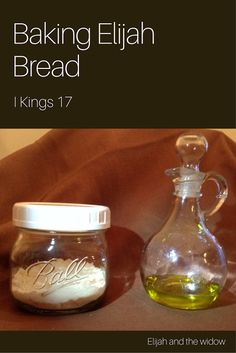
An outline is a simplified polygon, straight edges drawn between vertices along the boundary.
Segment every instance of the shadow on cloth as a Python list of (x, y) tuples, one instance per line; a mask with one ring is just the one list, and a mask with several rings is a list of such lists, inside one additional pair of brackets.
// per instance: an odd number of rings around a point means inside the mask
[(139, 270), (142, 250), (144, 242), (137, 234), (127, 229), (120, 227), (113, 226), (106, 234), (106, 239), (108, 247), (109, 259), (109, 281), (108, 288), (103, 301), (102, 306), (108, 305), (117, 299), (121, 296), (131, 288), (134, 282), (135, 278), (135, 272)]
[(231, 305), (236, 303), (236, 249), (233, 245), (235, 242), (235, 230), (234, 232), (231, 230), (221, 229), (220, 233), (218, 239), (219, 237), (220, 242), (223, 247), (227, 261), (228, 273), (226, 283), (224, 288), (217, 302), (216, 301), (216, 306), (226, 306)]

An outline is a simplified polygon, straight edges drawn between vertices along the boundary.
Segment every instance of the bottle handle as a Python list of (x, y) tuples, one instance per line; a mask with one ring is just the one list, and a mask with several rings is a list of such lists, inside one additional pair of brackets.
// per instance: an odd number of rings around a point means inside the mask
[(214, 172), (207, 172), (204, 181), (214, 181), (217, 186), (217, 192), (216, 199), (213, 205), (209, 209), (205, 210), (203, 210), (203, 213), (205, 217), (208, 217), (212, 215), (218, 211), (225, 201), (227, 197), (228, 193), (228, 186), (226, 181), (225, 178), (218, 174)]

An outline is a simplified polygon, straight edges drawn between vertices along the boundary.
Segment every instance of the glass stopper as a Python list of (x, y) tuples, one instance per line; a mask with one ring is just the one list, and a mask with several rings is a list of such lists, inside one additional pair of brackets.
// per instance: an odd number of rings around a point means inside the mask
[(176, 148), (182, 162), (182, 167), (194, 169), (194, 170), (199, 171), (199, 165), (200, 161), (205, 153), (207, 152), (208, 147), (208, 143), (206, 139), (203, 135), (197, 134), (183, 134), (178, 137), (178, 138), (176, 142)]

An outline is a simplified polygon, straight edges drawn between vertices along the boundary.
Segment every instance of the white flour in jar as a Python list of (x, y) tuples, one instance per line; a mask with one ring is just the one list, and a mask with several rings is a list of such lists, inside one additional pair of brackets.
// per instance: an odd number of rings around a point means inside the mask
[(32, 264), (26, 268), (18, 268), (12, 275), (12, 294), (19, 301), (32, 306), (43, 309), (54, 309), (58, 310), (79, 308), (101, 297), (105, 291), (106, 285), (106, 279), (105, 270), (94, 266), (93, 263), (88, 262), (86, 257), (82, 259), (68, 260), (58, 259), (54, 258), (48, 261), (43, 261)]

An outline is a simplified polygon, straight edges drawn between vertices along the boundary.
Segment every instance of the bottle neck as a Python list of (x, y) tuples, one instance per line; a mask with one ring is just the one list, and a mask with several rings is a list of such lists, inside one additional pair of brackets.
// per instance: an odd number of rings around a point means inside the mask
[[(199, 198), (201, 195), (201, 189), (203, 178), (204, 177), (200, 178), (194, 174), (190, 175), (192, 176), (182, 176), (174, 180), (175, 191), (174, 194), (179, 197), (184, 198)], [(200, 175), (203, 176), (203, 173)]]
[(198, 197), (186, 197), (176, 196), (174, 206), (170, 219), (171, 222), (180, 222), (184, 224), (195, 223), (195, 224), (203, 221), (203, 218), (199, 202), (200, 198)]

